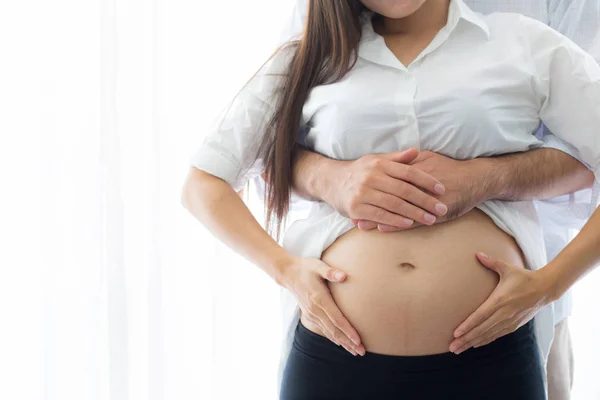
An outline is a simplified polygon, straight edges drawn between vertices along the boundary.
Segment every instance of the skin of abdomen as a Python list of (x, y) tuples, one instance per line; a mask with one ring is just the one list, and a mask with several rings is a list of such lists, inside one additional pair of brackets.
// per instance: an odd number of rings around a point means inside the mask
[(520, 267), (524, 266), (523, 255), (513, 238), (496, 226), (488, 216), (477, 208), (458, 219), (432, 226), (423, 226), (400, 232), (361, 231), (355, 228), (341, 236), (322, 253), (322, 260), (331, 266), (347, 272), (347, 279), (341, 283), (329, 283), (330, 290), (337, 305), (360, 335), (367, 352), (392, 355), (424, 355), (448, 352), (454, 330), (491, 294), (500, 279), (497, 274), (481, 265), (475, 257), (476, 251), (482, 251), (497, 259), (504, 260)]

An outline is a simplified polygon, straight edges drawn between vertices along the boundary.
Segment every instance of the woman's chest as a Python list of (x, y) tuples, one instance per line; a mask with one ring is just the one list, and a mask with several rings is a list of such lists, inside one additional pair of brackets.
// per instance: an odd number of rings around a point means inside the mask
[(303, 110), (303, 117), (309, 129), (306, 139), (306, 145), (318, 152), (339, 159), (356, 159), (366, 154), (395, 151), (400, 148), (416, 147), (422, 150), (430, 150), (459, 159), (526, 150), (539, 143), (533, 133), (539, 125), (540, 100), (532, 86), (534, 72), (521, 60), (514, 60), (522, 55), (489, 55), (475, 64), (454, 58), (437, 60), (433, 54), (413, 69), (403, 70), (381, 66), (359, 59), (356, 65), (341, 82), (317, 87), (312, 90)]

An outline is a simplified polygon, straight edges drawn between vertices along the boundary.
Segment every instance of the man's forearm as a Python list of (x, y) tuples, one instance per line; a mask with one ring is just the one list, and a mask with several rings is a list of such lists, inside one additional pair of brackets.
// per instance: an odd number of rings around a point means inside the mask
[(544, 148), (525, 152), (472, 160), (485, 170), (485, 177), (481, 184), (485, 199), (492, 199), (513, 201), (546, 199), (574, 192), (591, 186), (594, 178), (593, 173), (575, 158), (559, 150), (548, 148)]
[[(318, 201), (325, 200), (327, 191), (331, 186), (328, 182), (328, 177), (333, 176), (340, 176), (333, 171), (343, 165), (347, 161), (341, 161), (328, 158), (322, 155), (308, 150), (296, 143), (295, 154), (295, 158), (293, 164), (293, 190), (299, 196), (305, 199), (313, 201)], [(322, 171), (328, 171), (327, 175)]]

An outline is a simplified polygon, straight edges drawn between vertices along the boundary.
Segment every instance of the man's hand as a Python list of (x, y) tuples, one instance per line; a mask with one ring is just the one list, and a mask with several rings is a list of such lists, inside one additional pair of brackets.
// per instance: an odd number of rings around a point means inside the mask
[(383, 224), (392, 224), (397, 227), (408, 228), (415, 222), (428, 225), (434, 224), (438, 217), (446, 214), (448, 207), (434, 196), (445, 193), (444, 186), (420, 165), (408, 165), (420, 157), (418, 150), (414, 149), (383, 154), (371, 154), (354, 161), (344, 162), (338, 165), (337, 169), (328, 171), (339, 178), (331, 181), (333, 185), (328, 190), (326, 201), (342, 214), (354, 220), (363, 219)]
[[(445, 186), (445, 193), (438, 199), (449, 208), (446, 214), (440, 214), (435, 222), (442, 222), (457, 218), (472, 210), (475, 206), (486, 200), (485, 193), (485, 172), (484, 165), (477, 160), (458, 161), (430, 151), (423, 151), (409, 164), (415, 168), (437, 178)], [(353, 219), (353, 223), (358, 224), (360, 229), (369, 230), (377, 227), (382, 231), (388, 232), (407, 229), (406, 227), (392, 226), (363, 219), (359, 221)]]
[[(591, 186), (594, 175), (575, 158), (559, 150), (548, 148), (542, 148), (525, 152), (463, 161), (459, 161), (428, 151), (420, 153), (415, 149), (390, 153), (368, 155), (354, 161), (333, 160), (297, 145), (297, 157), (294, 163), (294, 175), (293, 182), (295, 193), (308, 200), (324, 201), (349, 218), (362, 229), (372, 229), (378, 226), (383, 231), (406, 229), (420, 224), (431, 225), (432, 215), (437, 223), (461, 216), (479, 204), (490, 199), (510, 201), (536, 200), (550, 198), (573, 192)], [(434, 189), (436, 182), (440, 183), (445, 192)]]

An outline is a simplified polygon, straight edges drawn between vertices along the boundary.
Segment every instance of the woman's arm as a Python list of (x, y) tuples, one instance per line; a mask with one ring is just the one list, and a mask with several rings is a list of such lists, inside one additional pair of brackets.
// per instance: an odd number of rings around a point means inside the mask
[(278, 245), (254, 218), (238, 194), (247, 182), (265, 171), (264, 153), (260, 146), (272, 133), (268, 126), (276, 109), (277, 94), (297, 48), (293, 43), (285, 46), (274, 54), (241, 90), (190, 159), (191, 168), (183, 189), (182, 200), (184, 206), (218, 238), (232, 249), (260, 267), (280, 285), (288, 289), (296, 298), (303, 313), (322, 333), (335, 343), (343, 345), (351, 354), (364, 354), (364, 349), (356, 332), (338, 309), (324, 280), (341, 283), (345, 278), (345, 274), (329, 267), (319, 259), (294, 257)]
[[(600, 181), (600, 67), (596, 61), (570, 40), (537, 21), (522, 17), (523, 38), (529, 41), (532, 64), (536, 69), (535, 78), (532, 82), (540, 101), (540, 116), (545, 125), (558, 137), (576, 148), (582, 160), (591, 167), (595, 175), (595, 187)], [(513, 331), (527, 322), (543, 307), (555, 300), (568, 290), (574, 283), (597, 265), (600, 260), (600, 211), (596, 208), (598, 204), (597, 196), (592, 196), (593, 213), (576, 238), (544, 268), (536, 271), (524, 270), (501, 261), (492, 260), (480, 254), (477, 256), (483, 265), (497, 272), (501, 276), (498, 285), (488, 299), (455, 330), (455, 339), (450, 347), (451, 351), (460, 352), (472, 347), (483, 345)]]
[(484, 266), (499, 274), (500, 280), (497, 287), (484, 303), (455, 330), (455, 339), (450, 346), (450, 351), (459, 354), (472, 347), (480, 347), (516, 330), (533, 318), (541, 308), (559, 299), (579, 280), (600, 264), (600, 206), (595, 211), (578, 235), (553, 260), (540, 270), (530, 271), (499, 260), (494, 260), (482, 253), (478, 253), (477, 257)]
[(292, 263), (294, 257), (289, 254), (274, 240), (269, 236), (255, 219), (239, 195), (224, 181), (196, 168), (190, 168), (182, 195), (182, 205), (213, 234), (229, 247), (265, 271), (277, 284), (282, 285), (285, 268)]
[(549, 284), (549, 288), (548, 292), (552, 301), (559, 299), (576, 282), (583, 277), (600, 264), (600, 208), (597, 208), (593, 215), (584, 226), (576, 238), (567, 245), (564, 250), (560, 253), (542, 270), (547, 277)]
[(330, 267), (318, 259), (307, 259), (295, 257), (284, 250), (272, 237), (268, 235), (255, 219), (241, 198), (228, 183), (212, 175), (193, 167), (190, 171), (182, 193), (182, 203), (196, 219), (202, 223), (221, 241), (264, 271), (280, 285), (288, 289), (295, 295), (303, 312), (311, 322), (320, 327), (322, 333), (335, 343), (342, 346), (351, 353), (364, 355), (365, 351), (358, 334), (343, 315), (336, 305), (324, 281), (341, 282), (347, 277), (344, 272)]

